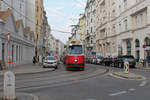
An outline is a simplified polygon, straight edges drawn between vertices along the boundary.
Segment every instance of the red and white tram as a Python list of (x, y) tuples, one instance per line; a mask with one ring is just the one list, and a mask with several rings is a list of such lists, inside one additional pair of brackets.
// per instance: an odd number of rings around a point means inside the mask
[(66, 70), (70, 70), (75, 69), (84, 70), (85, 66), (84, 56), (83, 47), (82, 43), (80, 41), (72, 40), (74, 41), (70, 41), (67, 45), (67, 54), (64, 59), (64, 63), (66, 64)]

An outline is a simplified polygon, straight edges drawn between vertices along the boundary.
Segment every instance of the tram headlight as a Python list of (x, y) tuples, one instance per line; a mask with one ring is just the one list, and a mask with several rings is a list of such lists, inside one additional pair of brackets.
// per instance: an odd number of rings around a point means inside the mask
[(77, 59), (73, 60), (76, 62), (77, 62)]

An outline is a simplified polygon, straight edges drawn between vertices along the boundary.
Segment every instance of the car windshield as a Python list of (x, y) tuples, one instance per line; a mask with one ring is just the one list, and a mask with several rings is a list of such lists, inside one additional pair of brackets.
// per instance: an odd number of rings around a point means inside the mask
[(54, 57), (46, 57), (46, 60), (56, 60), (56, 58)]
[(83, 53), (82, 50), (82, 46), (80, 45), (76, 45), (72, 46), (69, 46), (69, 54), (82, 54)]

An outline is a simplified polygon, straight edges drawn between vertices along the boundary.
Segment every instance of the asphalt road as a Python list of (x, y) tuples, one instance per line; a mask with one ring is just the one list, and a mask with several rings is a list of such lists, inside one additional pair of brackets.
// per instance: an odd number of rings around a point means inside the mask
[[(131, 72), (139, 74), (145, 76), (145, 80), (132, 80), (122, 79), (115, 77), (110, 76), (111, 72), (114, 71), (122, 71), (123, 69), (107, 67), (105, 67), (98, 65), (93, 65), (87, 64), (86, 67), (85, 71), (65, 71), (64, 65), (61, 64), (58, 70), (51, 72), (33, 74), (16, 76), (16, 91), (18, 92), (22, 92), (31, 93), (36, 95), (39, 96), (40, 100), (149, 100), (150, 98), (150, 76), (150, 69), (149, 71), (145, 70), (134, 69), (130, 69)], [(0, 91), (2, 91), (2, 82), (2, 78), (0, 78)]]

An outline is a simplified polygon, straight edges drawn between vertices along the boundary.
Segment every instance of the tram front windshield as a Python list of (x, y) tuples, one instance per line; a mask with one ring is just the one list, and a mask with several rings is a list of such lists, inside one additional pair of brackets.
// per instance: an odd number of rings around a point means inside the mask
[(69, 54), (82, 54), (83, 53), (82, 48), (82, 46), (80, 45), (72, 45), (74, 46), (69, 46)]

